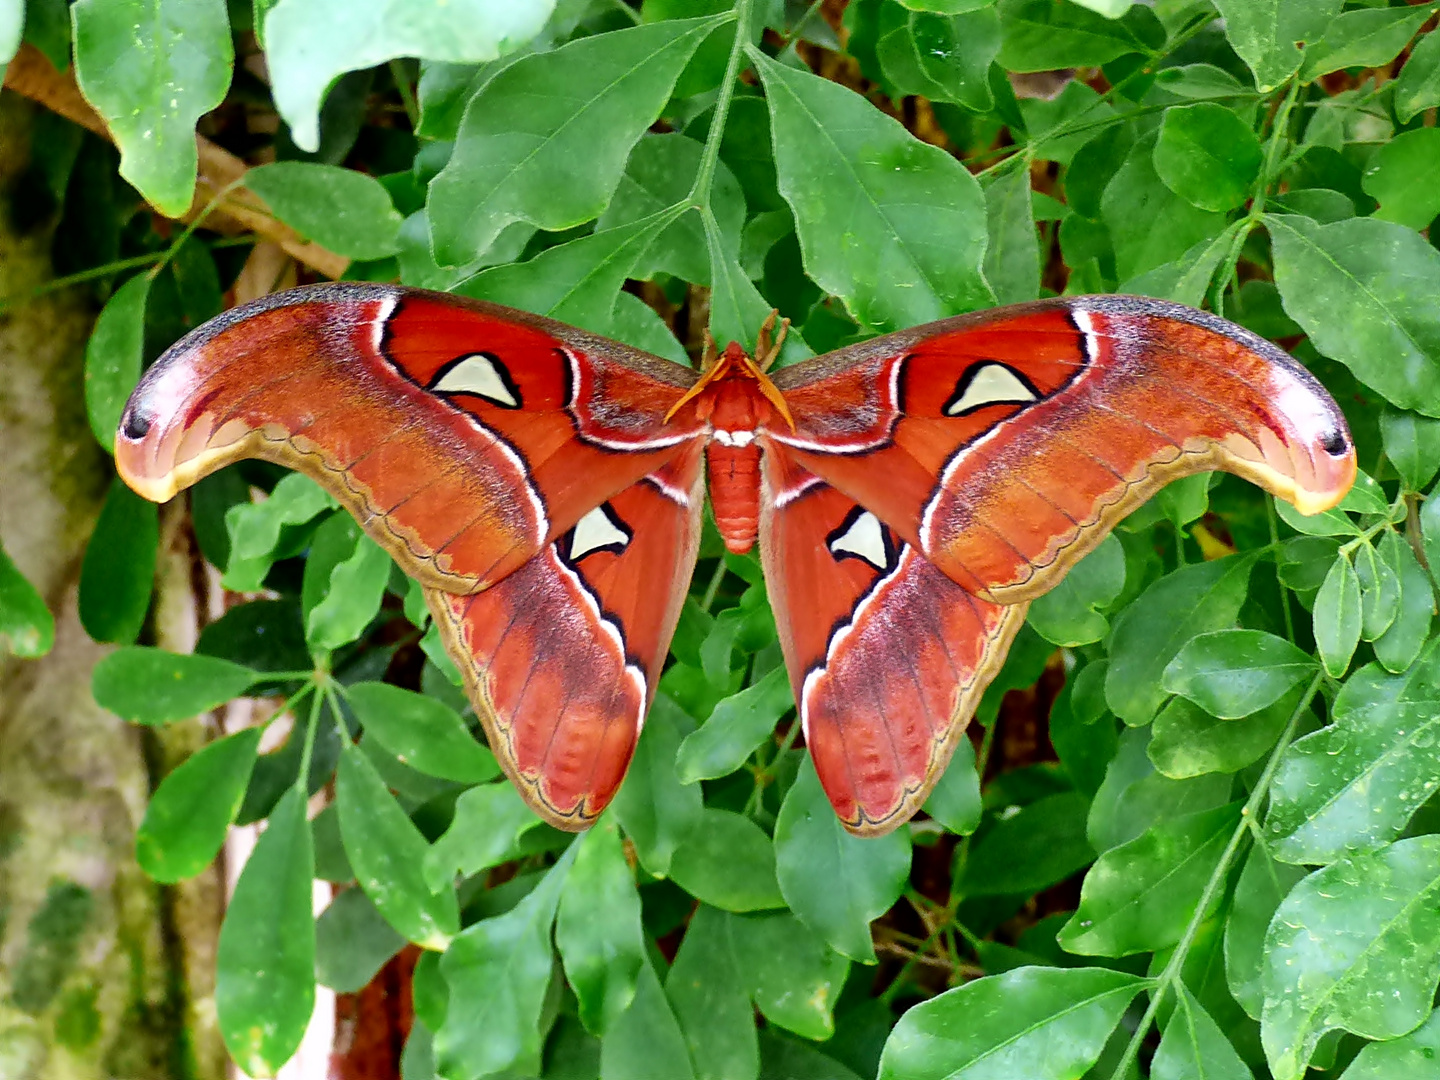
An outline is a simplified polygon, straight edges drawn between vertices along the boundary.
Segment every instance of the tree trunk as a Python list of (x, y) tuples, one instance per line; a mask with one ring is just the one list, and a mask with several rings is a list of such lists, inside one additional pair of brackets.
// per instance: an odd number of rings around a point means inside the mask
[[(224, 1056), (213, 1021), (213, 953), (223, 897), (215, 871), (177, 889), (162, 889), (145, 878), (134, 861), (134, 835), (155, 780), (204, 740), (198, 720), (152, 735), (125, 725), (93, 703), (90, 670), (109, 648), (91, 642), (79, 623), (76, 600), (82, 554), (113, 471), (89, 430), (83, 398), (83, 350), (95, 313), (84, 288), (66, 290), (16, 305), (0, 315), (0, 540), (21, 571), (35, 584), (56, 617), (56, 647), (40, 661), (0, 657), (0, 1078), (217, 1078), (224, 1076)], [(54, 222), (23, 221), (14, 204), (28, 161), (34, 105), (6, 93), (0, 104), (0, 296), (23, 295), (54, 276), (48, 258)], [(157, 601), (151, 623), (157, 643), (188, 650), (197, 625), (187, 529), (176, 515), (166, 515)]]

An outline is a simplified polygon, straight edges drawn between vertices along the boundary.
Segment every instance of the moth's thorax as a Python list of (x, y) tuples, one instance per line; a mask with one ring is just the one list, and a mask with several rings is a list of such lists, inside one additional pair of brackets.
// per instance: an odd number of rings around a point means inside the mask
[(706, 375), (696, 401), (697, 415), (708, 424), (711, 434), (707, 449), (709, 491), (717, 526), (729, 550), (740, 553), (750, 550), (757, 536), (760, 505), (760, 447), (756, 441), (757, 434), (779, 419), (773, 400), (779, 393), (738, 344), (731, 343)]

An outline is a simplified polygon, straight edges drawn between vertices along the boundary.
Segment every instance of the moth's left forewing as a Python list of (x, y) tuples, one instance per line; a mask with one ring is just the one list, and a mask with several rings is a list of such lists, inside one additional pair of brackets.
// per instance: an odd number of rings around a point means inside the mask
[(589, 826), (615, 795), (626, 772), (677, 621), (695, 561), (703, 496), (698, 445), (688, 444), (669, 463), (584, 516), (576, 526), (512, 574), (482, 593), (465, 596), (427, 589), (427, 597), (450, 654), (457, 662), (495, 754), (536, 812), (557, 827), (574, 830)]
[(1343, 417), (1319, 383), (1280, 349), (1232, 324), (1193, 309), (1144, 298), (1107, 296), (1058, 299), (966, 316), (880, 338), (780, 373), (777, 379), (796, 417), (796, 432), (775, 432), (802, 465), (869, 508), (959, 585), (978, 595), (1008, 603), (1031, 599), (1049, 589), (1123, 517), (1171, 479), (1211, 469), (1231, 470), (1311, 513), (1338, 503), (1355, 476), (1354, 450)]
[(760, 547), (769, 591), (807, 745), (825, 791), (846, 829), (863, 835), (892, 831), (917, 812), (944, 769), (984, 689), (994, 677), (1024, 617), (1025, 604), (1005, 607), (969, 595), (852, 499), (800, 468), (782, 446), (766, 448)]

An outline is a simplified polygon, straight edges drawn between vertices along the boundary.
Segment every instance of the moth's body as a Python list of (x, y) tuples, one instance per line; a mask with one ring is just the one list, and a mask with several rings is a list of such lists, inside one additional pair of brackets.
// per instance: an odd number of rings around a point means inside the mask
[(696, 421), (704, 425), (708, 435), (706, 450), (708, 492), (717, 528), (730, 551), (743, 554), (751, 549), (757, 539), (760, 519), (761, 464), (767, 428), (776, 421), (783, 422), (769, 397), (778, 395), (771, 382), (739, 344), (731, 342), (706, 375), (699, 392), (688, 405)]
[(1313, 513), (1337, 504), (1355, 475), (1354, 453), (1341, 413), (1307, 371), (1265, 340), (1203, 312), (1138, 297), (1069, 297), (964, 316), (893, 334), (766, 375), (774, 351), (763, 334), (757, 363), (733, 342), (700, 373), (546, 319), (487, 304), (390, 286), (343, 284), (282, 293), (220, 317), (177, 344), (151, 368), (127, 405), (116, 444), (117, 467), (135, 490), (158, 501), (235, 459), (261, 456), (312, 475), (419, 581), (497, 755), (537, 812), (564, 828), (584, 828), (617, 791), (669, 648), (698, 548), (705, 473), (718, 529), (732, 552), (758, 546), (805, 739), (824, 787), (846, 827), (861, 834), (892, 830), (924, 802), (1033, 599), (1053, 586), (1118, 520), (1170, 478), (1226, 468)]

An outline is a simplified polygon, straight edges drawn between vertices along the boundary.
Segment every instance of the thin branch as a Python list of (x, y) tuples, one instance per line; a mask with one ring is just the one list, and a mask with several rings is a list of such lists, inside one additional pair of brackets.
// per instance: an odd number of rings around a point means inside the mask
[[(216, 231), (233, 234), (248, 231), (277, 243), (297, 261), (334, 280), (342, 277), (350, 260), (307, 240), (274, 217), (259, 197), (243, 188), (226, 193), (209, 221)], [(32, 100), (109, 141), (114, 141), (106, 124), (83, 97), (71, 72), (59, 73), (38, 49), (25, 43), (5, 70), (4, 87)], [(242, 181), (248, 166), (239, 158), (197, 134), (199, 169), (196, 193), (190, 209), (180, 220), (189, 221), (217, 197)]]

